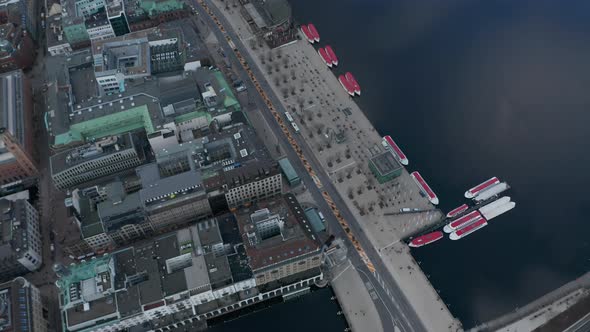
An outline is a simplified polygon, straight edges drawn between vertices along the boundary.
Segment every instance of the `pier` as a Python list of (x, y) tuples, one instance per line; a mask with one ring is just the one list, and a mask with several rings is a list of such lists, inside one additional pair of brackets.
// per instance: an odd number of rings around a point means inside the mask
[[(491, 197), (484, 201), (478, 202), (471, 206), (460, 215), (452, 218), (447, 218), (445, 214), (441, 213), (443, 217), (439, 220), (424, 228), (416, 231), (415, 233), (411, 234), (404, 238), (404, 241), (407, 243), (412, 240), (412, 239), (426, 234), (437, 230), (443, 227), (452, 221), (458, 218), (471, 212), (479, 209), (484, 206), (493, 202), (502, 197), (505, 192), (511, 188), (510, 186), (507, 186), (506, 190), (503, 191), (492, 197)], [(471, 200), (471, 204), (476, 201)]]

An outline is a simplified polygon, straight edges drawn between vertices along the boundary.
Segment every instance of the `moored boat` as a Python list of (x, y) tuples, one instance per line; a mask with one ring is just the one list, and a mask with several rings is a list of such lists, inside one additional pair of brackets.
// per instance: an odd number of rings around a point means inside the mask
[(435, 231), (418, 237), (413, 239), (409, 244), (410, 247), (420, 247), (434, 242), (439, 240), (443, 237), (443, 233), (439, 231)]

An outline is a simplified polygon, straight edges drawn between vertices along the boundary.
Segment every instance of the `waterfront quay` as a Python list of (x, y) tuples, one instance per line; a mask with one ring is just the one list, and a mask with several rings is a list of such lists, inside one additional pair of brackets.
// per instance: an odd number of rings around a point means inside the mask
[[(313, 183), (304, 180), (308, 187), (315, 185), (324, 193), (328, 193), (334, 205), (338, 207), (338, 214), (346, 220), (354, 239), (358, 240), (361, 250), (375, 267), (371, 277), (378, 286), (380, 294), (386, 299), (374, 300), (387, 310), (394, 326), (404, 330), (456, 331), (461, 328), (460, 323), (455, 319), (412, 257), (408, 248), (401, 240), (440, 220), (443, 214), (431, 205), (423, 196), (406, 169), (402, 169), (401, 175), (389, 182), (379, 183), (371, 172), (367, 161), (381, 152), (381, 136), (388, 133), (377, 133), (365, 115), (343, 89), (333, 73), (322, 61), (313, 46), (302, 39), (270, 51), (252, 32), (248, 24), (241, 15), (239, 7), (227, 6), (221, 1), (206, 1), (205, 5), (217, 7), (213, 11), (225, 29), (221, 35), (232, 41), (234, 51), (238, 50), (263, 86), (268, 86), (271, 91), (266, 91), (277, 113), (289, 111), (300, 129), (299, 133), (289, 129), (295, 143), (314, 172)], [(277, 119), (265, 114), (267, 122), (277, 122), (269, 125), (278, 133), (286, 126)], [(342, 231), (335, 218), (328, 218), (329, 231), (339, 235)], [(398, 214), (401, 208), (419, 209), (419, 213)]]

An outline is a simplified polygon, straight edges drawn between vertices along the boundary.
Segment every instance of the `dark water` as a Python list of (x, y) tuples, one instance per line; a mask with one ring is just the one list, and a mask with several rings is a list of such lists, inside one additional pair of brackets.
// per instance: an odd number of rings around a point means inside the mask
[(515, 209), (491, 221), (488, 227), (460, 241), (443, 241), (414, 253), (453, 312), (468, 327), (507, 312), (579, 276), (590, 269), (590, 197), (587, 189), (590, 181), (590, 1), (460, 1), (292, 0), (296, 19), (303, 22), (314, 22), (321, 35), (323, 45), (331, 43), (340, 59), (340, 70), (352, 71), (363, 88), (363, 95), (358, 101), (380, 133), (392, 135), (409, 156), (411, 170), (419, 169), (441, 200), (441, 209), (448, 211), (464, 202), (463, 194), (466, 189), (492, 176), (507, 180), (513, 189), (508, 193), (517, 204)]
[(347, 326), (344, 317), (336, 314), (340, 310), (338, 304), (330, 299), (333, 295), (332, 291), (328, 288), (315, 291), (301, 297), (293, 299), (283, 303), (274, 305), (268, 308), (216, 326), (208, 330), (210, 332), (224, 332), (267, 331), (295, 332), (308, 331), (319, 331), (330, 332), (343, 331)]

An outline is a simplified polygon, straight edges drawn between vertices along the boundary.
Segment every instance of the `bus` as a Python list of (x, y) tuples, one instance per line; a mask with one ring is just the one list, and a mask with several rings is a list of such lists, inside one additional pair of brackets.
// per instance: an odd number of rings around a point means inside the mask
[(300, 131), (300, 130), (296, 123), (295, 122), (291, 122), (293, 129), (294, 127), (295, 133), (299, 133)]
[(287, 119), (289, 122), (293, 122), (294, 120), (292, 116), (291, 116), (289, 112), (285, 112), (285, 115)]

